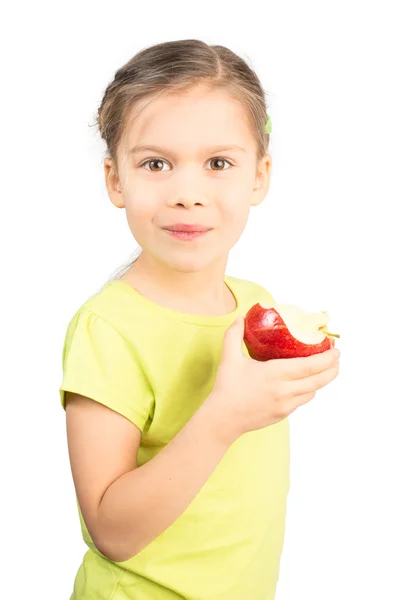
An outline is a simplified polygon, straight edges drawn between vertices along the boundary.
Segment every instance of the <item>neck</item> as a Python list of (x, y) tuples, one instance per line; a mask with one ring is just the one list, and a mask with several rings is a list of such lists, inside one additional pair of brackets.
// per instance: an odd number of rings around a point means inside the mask
[(204, 311), (213, 314), (227, 314), (235, 309), (235, 303), (232, 294), (226, 286), (224, 281), (227, 257), (198, 271), (185, 272), (174, 269), (155, 260), (143, 252), (123, 277), (125, 281), (129, 283), (141, 294), (158, 303), (183, 312)]

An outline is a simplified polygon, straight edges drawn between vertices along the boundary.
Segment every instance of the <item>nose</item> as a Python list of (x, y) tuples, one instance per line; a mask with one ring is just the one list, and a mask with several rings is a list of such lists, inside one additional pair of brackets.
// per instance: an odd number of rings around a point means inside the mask
[(182, 170), (182, 172), (176, 175), (169, 197), (168, 205), (172, 207), (179, 205), (188, 208), (195, 205), (206, 205), (208, 204), (204, 181), (201, 181), (201, 175), (193, 169)]

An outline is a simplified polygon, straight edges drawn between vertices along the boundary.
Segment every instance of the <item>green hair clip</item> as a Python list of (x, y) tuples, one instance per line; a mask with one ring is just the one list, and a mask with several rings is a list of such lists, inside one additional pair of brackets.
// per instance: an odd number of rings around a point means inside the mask
[(268, 115), (267, 121), (265, 125), (265, 132), (269, 134), (271, 133), (272, 129), (272, 125), (270, 116)]

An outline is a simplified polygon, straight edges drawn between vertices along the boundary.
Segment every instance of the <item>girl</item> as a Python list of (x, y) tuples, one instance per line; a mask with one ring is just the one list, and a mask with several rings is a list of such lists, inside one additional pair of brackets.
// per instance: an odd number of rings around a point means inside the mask
[(229, 253), (244, 230), (251, 206), (259, 205), (268, 192), (272, 159), (267, 152), (270, 128), (262, 87), (256, 75), (243, 60), (226, 48), (188, 40), (163, 43), (141, 51), (119, 70), (107, 88), (98, 112), (98, 127), (109, 151), (104, 163), (106, 188), (114, 206), (125, 209), (130, 230), (143, 251), (121, 276), (110, 281), (81, 306), (69, 324), (64, 345), (61, 402), (66, 411), (68, 447), (83, 537), (89, 548), (78, 571), (70, 600), (245, 600), (272, 600), (275, 594), (284, 535), (286, 499), (289, 486), (289, 446), (288, 415), (338, 375), (337, 349), (306, 358), (258, 362), (250, 358), (243, 343), (243, 316), (254, 303), (273, 304), (272, 295), (259, 284), (224, 274)]

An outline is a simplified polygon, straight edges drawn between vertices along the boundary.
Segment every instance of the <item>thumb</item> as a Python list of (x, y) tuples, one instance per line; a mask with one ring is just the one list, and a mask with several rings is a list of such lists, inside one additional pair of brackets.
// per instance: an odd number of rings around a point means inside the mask
[(239, 356), (243, 355), (242, 348), (244, 332), (244, 317), (238, 317), (226, 330), (223, 343), (222, 356), (221, 355), (222, 360), (227, 360), (231, 357)]

